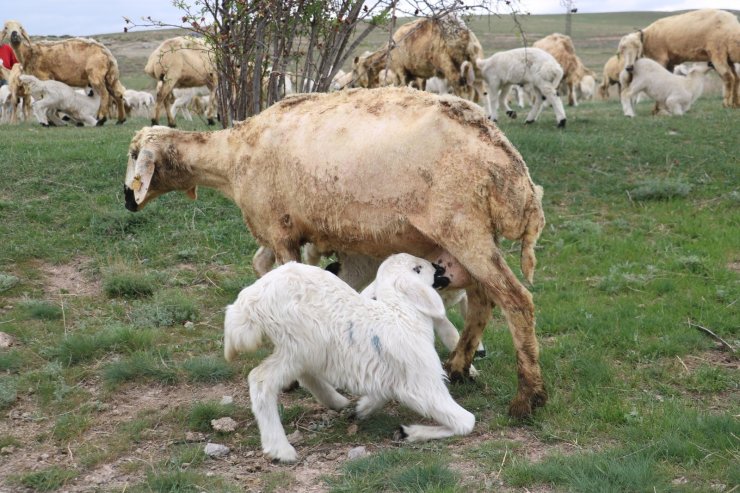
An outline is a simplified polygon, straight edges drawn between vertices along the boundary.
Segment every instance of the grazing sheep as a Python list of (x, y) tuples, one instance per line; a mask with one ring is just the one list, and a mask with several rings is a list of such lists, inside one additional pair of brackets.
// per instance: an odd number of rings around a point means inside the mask
[(664, 114), (681, 115), (687, 111), (703, 91), (704, 76), (711, 67), (707, 65), (698, 65), (691, 68), (686, 76), (675, 75), (653, 60), (648, 58), (643, 58), (635, 61), (633, 65), (632, 80), (627, 90), (622, 92), (622, 103), (625, 116), (634, 117), (633, 101), (636, 95), (643, 91), (651, 98), (656, 101), (656, 114)]
[(224, 355), (229, 362), (241, 351), (255, 352), (265, 335), (274, 345), (275, 351), (250, 372), (248, 377), (251, 406), (259, 427), (263, 454), (283, 462), (296, 462), (297, 452), (288, 441), (281, 423), (278, 408), (278, 396), (282, 388), (296, 379), (322, 404), (336, 410), (346, 407), (350, 401), (334, 389), (341, 388), (361, 397), (357, 406), (357, 416), (363, 420), (390, 400), (396, 400), (422, 415), (438, 422), (442, 426), (402, 425), (400, 432), (406, 441), (415, 442), (469, 434), (474, 427), (475, 417), (452, 400), (445, 383), (443, 368), (434, 348), (432, 320), (445, 316), (442, 300), (433, 288), (438, 279), (431, 262), (406, 254), (398, 254), (390, 257), (380, 265), (375, 283), (376, 300), (362, 296), (331, 274), (317, 267), (292, 262), (279, 267), (240, 292), (236, 301), (226, 309), (224, 325)]
[(216, 114), (215, 106), (216, 102), (217, 73), (210, 49), (202, 38), (186, 37), (175, 37), (163, 41), (152, 53), (149, 57), (144, 71), (157, 81), (156, 105), (152, 119), (152, 124), (158, 124), (162, 107), (164, 107), (169, 126), (174, 128), (176, 124), (171, 106), (173, 101), (170, 96), (175, 88), (188, 88), (206, 86), (210, 92), (209, 103), (206, 113), (208, 125), (213, 125)]
[(98, 101), (83, 94), (79, 94), (71, 87), (61, 82), (53, 80), (40, 80), (36, 77), (31, 75), (20, 75), (21, 83), (28, 87), (31, 94), (35, 100), (33, 104), (33, 113), (42, 126), (49, 126), (49, 117), (55, 125), (63, 125), (63, 121), (55, 116), (58, 111), (64, 112), (77, 123), (95, 126), (97, 122), (94, 116), (99, 105)]
[(662, 18), (654, 22), (644, 29), (628, 34), (621, 38), (618, 50), (625, 63), (625, 68), (621, 75), (622, 92), (626, 91), (631, 81), (630, 75), (637, 59), (644, 57), (652, 59), (671, 72), (676, 65), (688, 61), (702, 61), (711, 62), (724, 83), (723, 106), (736, 108), (740, 107), (740, 75), (733, 70), (733, 62), (740, 62), (740, 22), (735, 15), (729, 12), (715, 9), (702, 9), (681, 14)]
[(553, 33), (533, 43), (533, 47), (541, 49), (552, 55), (560, 65), (563, 71), (562, 83), (565, 87), (568, 97), (568, 106), (577, 106), (576, 87), (579, 83), (582, 77), (586, 74), (585, 67), (576, 53), (572, 40), (569, 36), (558, 33)]
[(122, 124), (126, 119), (123, 96), (125, 90), (119, 79), (119, 69), (115, 58), (107, 47), (92, 39), (75, 38), (50, 42), (32, 42), (25, 30), (18, 21), (6, 21), (0, 37), (0, 41), (9, 35), (11, 41), (11, 45), (23, 66), (24, 73), (35, 76), (41, 80), (56, 80), (73, 87), (91, 86), (100, 99), (95, 117), (98, 125), (103, 125), (107, 119), (110, 99), (114, 101), (118, 110), (117, 123)]
[(610, 86), (616, 84), (618, 88), (618, 93), (621, 94), (620, 72), (623, 70), (624, 66), (623, 59), (618, 55), (614, 55), (608, 59), (603, 68), (603, 79), (599, 87), (599, 91), (601, 98), (605, 100), (609, 99), (609, 90)]
[(596, 82), (595, 77), (590, 73), (588, 73), (582, 77), (580, 83), (576, 87), (576, 91), (578, 95), (579, 99), (586, 101), (593, 99), (594, 94), (596, 86)]
[(511, 271), (496, 243), (499, 237), (521, 241), (521, 266), (526, 279), (531, 282), (536, 262), (534, 247), (545, 223), (541, 202), (542, 188), (536, 187), (520, 154), (477, 105), (453, 96), (439, 96), (406, 88), (389, 87), (370, 90), (355, 89), (323, 94), (292, 95), (233, 128), (214, 132), (183, 132), (161, 127), (143, 128), (132, 138), (124, 189), (126, 208), (136, 212), (162, 194), (178, 189), (194, 199), (198, 185), (216, 188), (236, 202), (255, 240), (273, 250), (279, 263), (300, 259), (300, 245), (310, 241), (321, 251), (338, 251), (382, 258), (403, 251), (423, 258), (443, 249), (470, 275), (468, 282), (449, 286), (467, 289), (468, 309), (463, 333), (447, 364), (451, 378), (459, 379), (468, 374), (469, 368), (494, 304), (500, 307), (507, 320), (517, 353), (518, 390), (509, 410), (514, 417), (527, 416), (547, 398), (540, 370), (532, 296)]
[(380, 86), (379, 75), (381, 70), (388, 67), (399, 77), (399, 85), (406, 86), (416, 78), (427, 79), (434, 76), (444, 77), (453, 94), (471, 99), (471, 88), (475, 81), (465, 72), (460, 71), (464, 61), (471, 62), (482, 55), (480, 44), (475, 36), (457, 16), (451, 14), (438, 18), (423, 18), (405, 24), (397, 29), (393, 36), (393, 41), (389, 59), (389, 44), (366, 56), (355, 57), (353, 65), (353, 78), (358, 86), (368, 88)]
[(511, 50), (499, 52), (484, 60), (476, 61), (488, 85), (488, 98), (491, 109), (490, 117), (493, 121), (497, 121), (497, 113), (499, 105), (503, 105), (506, 110), (506, 114), (512, 118), (516, 118), (516, 113), (509, 107), (508, 98), (510, 87), (515, 84), (531, 86), (535, 94), (535, 101), (524, 123), (531, 123), (537, 119), (542, 109), (543, 100), (547, 100), (553, 107), (558, 127), (565, 127), (566, 117), (562, 103), (557, 95), (557, 88), (563, 75), (563, 71), (554, 57), (545, 51), (537, 48), (518, 48)]

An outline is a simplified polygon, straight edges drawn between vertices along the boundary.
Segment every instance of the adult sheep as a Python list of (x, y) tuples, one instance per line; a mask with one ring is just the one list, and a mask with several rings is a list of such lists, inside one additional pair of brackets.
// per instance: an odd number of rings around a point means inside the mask
[[(473, 62), (482, 56), (482, 49), (476, 37), (457, 16), (449, 14), (438, 18), (425, 18), (416, 20), (403, 25), (394, 33), (390, 50), (387, 44), (370, 55), (355, 57), (353, 65), (353, 78), (359, 86), (368, 88), (379, 87), (379, 72), (387, 66), (398, 76), (400, 85), (406, 85), (418, 78), (425, 80), (436, 75), (445, 79), (454, 94), (470, 98), (474, 96), (471, 90), (474, 86), (476, 69)], [(469, 67), (473, 74), (460, 70), (465, 61), (469, 62)], [(482, 83), (478, 82), (481, 90), (474, 93), (482, 95)]]
[(216, 112), (215, 108), (216, 100), (217, 74), (212, 53), (204, 39), (192, 37), (174, 37), (162, 42), (149, 57), (144, 71), (157, 81), (156, 102), (152, 124), (158, 124), (162, 108), (164, 107), (169, 126), (174, 128), (176, 124), (171, 108), (173, 100), (170, 96), (175, 88), (188, 88), (206, 86), (210, 92), (209, 103), (206, 112), (208, 125), (213, 125)]
[(96, 115), (97, 125), (103, 125), (107, 119), (111, 98), (117, 107), (117, 124), (123, 123), (126, 119), (123, 97), (125, 89), (119, 79), (119, 71), (116, 59), (104, 45), (92, 39), (75, 38), (49, 42), (32, 42), (22, 25), (18, 21), (6, 21), (0, 37), (0, 41), (9, 36), (13, 48), (23, 66), (24, 73), (35, 76), (42, 80), (56, 80), (73, 87), (83, 87), (90, 86), (100, 97), (100, 103)]
[(613, 55), (606, 62), (603, 69), (603, 78), (599, 88), (599, 93), (602, 99), (606, 100), (609, 99), (609, 89), (612, 85), (616, 84), (618, 88), (618, 93), (621, 93), (620, 73), (624, 67), (623, 59), (618, 55)]
[(660, 19), (641, 30), (628, 34), (621, 38), (618, 49), (620, 56), (624, 59), (625, 67), (621, 75), (623, 95), (630, 83), (635, 60), (643, 56), (654, 60), (670, 71), (677, 65), (686, 61), (711, 61), (724, 83), (723, 106), (736, 108), (740, 107), (740, 74), (736, 73), (733, 67), (733, 62), (740, 62), (740, 22), (733, 13), (714, 9), (702, 9)]
[(553, 33), (533, 43), (533, 47), (541, 49), (551, 54), (558, 62), (561, 66), (563, 70), (562, 84), (567, 88), (568, 100), (568, 106), (577, 106), (576, 91), (576, 87), (580, 82), (581, 78), (587, 74), (585, 67), (576, 54), (574, 44), (569, 36), (558, 33)]
[(545, 223), (541, 202), (542, 190), (533, 183), (521, 155), (476, 104), (451, 96), (439, 96), (411, 89), (390, 87), (371, 90), (356, 89), (325, 94), (300, 94), (289, 97), (231, 129), (211, 133), (178, 131), (162, 127), (144, 128), (132, 138), (124, 189), (127, 209), (137, 211), (162, 194), (178, 189), (195, 198), (197, 185), (214, 187), (236, 202), (256, 240), (274, 251), (279, 263), (300, 259), (300, 245), (310, 241), (321, 251), (350, 252), (382, 259), (398, 251), (429, 258), (444, 250), (469, 276), (457, 277), (453, 288), (465, 287), (468, 297), (468, 309), (462, 338), (446, 364), (451, 378), (466, 376), (494, 304), (502, 308), (511, 331), (517, 355), (519, 387), (508, 412), (517, 417), (527, 416), (547, 399), (539, 364), (532, 296), (509, 268), (497, 244), (500, 237), (521, 241), (521, 263), (524, 276), (531, 282), (536, 261), (534, 247)]

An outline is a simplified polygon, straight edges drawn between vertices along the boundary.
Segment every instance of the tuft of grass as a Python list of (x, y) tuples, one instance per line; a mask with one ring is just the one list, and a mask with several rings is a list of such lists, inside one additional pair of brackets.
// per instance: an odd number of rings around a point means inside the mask
[(15, 478), (17, 482), (26, 487), (38, 492), (53, 491), (58, 490), (77, 475), (76, 471), (62, 468), (54, 466), (46, 469), (18, 476)]
[(20, 305), (22, 309), (27, 315), (30, 318), (41, 320), (49, 321), (61, 319), (63, 315), (62, 309), (56, 305), (45, 301), (35, 300), (30, 300), (22, 302)]
[(173, 470), (169, 470), (149, 472), (145, 481), (139, 488), (134, 489), (134, 491), (142, 491), (162, 493), (187, 493), (191, 492), (196, 493), (203, 491), (203, 483), (206, 478), (204, 475), (191, 471)]
[(0, 353), (0, 371), (17, 371), (25, 365), (25, 359), (19, 350), (12, 350), (11, 351)]
[(174, 367), (170, 365), (162, 354), (142, 351), (136, 351), (127, 358), (110, 364), (106, 366), (103, 372), (103, 378), (107, 385), (114, 386), (128, 381), (137, 380), (147, 380), (169, 385), (175, 384), (178, 380), (178, 374)]
[(6, 291), (14, 287), (19, 283), (19, 279), (15, 276), (3, 273), (0, 273), (0, 292)]
[(128, 298), (139, 298), (151, 296), (154, 293), (157, 283), (154, 277), (150, 275), (145, 275), (135, 272), (119, 272), (110, 274), (104, 278), (103, 285), (104, 291), (108, 297), (115, 298), (115, 297)]
[(687, 197), (693, 188), (690, 184), (676, 180), (663, 180), (651, 179), (640, 184), (629, 192), (632, 199), (638, 201), (649, 201), (664, 200)]
[(134, 324), (139, 327), (165, 327), (183, 324), (188, 321), (193, 321), (197, 319), (198, 310), (192, 300), (179, 291), (167, 291), (157, 295), (154, 299), (149, 302), (141, 302), (136, 304), (132, 312), (131, 317)]
[(234, 369), (224, 359), (211, 356), (202, 356), (185, 361), (182, 366), (188, 380), (192, 382), (204, 382), (213, 383), (228, 380), (234, 376)]
[(58, 347), (50, 351), (52, 356), (64, 364), (70, 366), (94, 359), (108, 352), (130, 353), (136, 351), (142, 351), (152, 346), (155, 338), (154, 332), (150, 330), (138, 329), (118, 326), (106, 329), (100, 332), (91, 334), (73, 334), (65, 337), (61, 342)]
[(236, 411), (236, 407), (232, 404), (224, 405), (214, 401), (205, 401), (196, 403), (191, 407), (187, 414), (187, 425), (189, 430), (194, 431), (208, 432), (212, 430), (211, 423), (212, 420), (228, 416), (233, 417)]
[(291, 491), (291, 487), (295, 481), (294, 475), (286, 471), (276, 471), (272, 472), (268, 472), (262, 475), (262, 488), (265, 493), (273, 493), (285, 491)]
[(72, 412), (61, 415), (56, 420), (52, 432), (52, 437), (60, 442), (67, 442), (83, 433), (90, 426), (90, 419), (87, 413)]
[(4, 376), (0, 375), (0, 409), (4, 409), (11, 406), (15, 401), (17, 397), (17, 377)]
[(169, 459), (168, 464), (174, 468), (182, 468), (187, 467), (191, 468), (196, 467), (203, 463), (207, 457), (202, 444), (189, 444), (177, 447), (174, 452), (173, 456)]

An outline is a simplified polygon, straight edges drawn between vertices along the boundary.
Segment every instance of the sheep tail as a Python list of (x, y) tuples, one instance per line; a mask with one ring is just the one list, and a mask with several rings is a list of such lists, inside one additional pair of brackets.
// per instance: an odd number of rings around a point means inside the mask
[(263, 333), (262, 327), (251, 320), (251, 305), (255, 302), (253, 290), (248, 288), (242, 291), (234, 304), (228, 306), (226, 310), (224, 325), (224, 356), (227, 361), (231, 361), (238, 353), (245, 352), (253, 352), (261, 346)]
[(537, 203), (535, 207), (530, 208), (530, 216), (521, 239), (521, 266), (522, 272), (529, 283), (532, 284), (536, 264), (535, 247), (539, 234), (539, 226), (540, 222), (538, 219), (531, 216), (539, 214), (541, 210), (541, 202), (543, 194), (543, 190), (541, 186), (535, 185), (535, 192), (534, 199)]

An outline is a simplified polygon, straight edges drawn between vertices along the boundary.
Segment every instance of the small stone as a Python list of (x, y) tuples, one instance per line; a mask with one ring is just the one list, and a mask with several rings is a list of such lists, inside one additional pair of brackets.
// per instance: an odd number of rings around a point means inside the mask
[(682, 476), (673, 480), (672, 479), (672, 484), (675, 485), (679, 485), (686, 484), (688, 481), (686, 477)]
[(209, 471), (205, 473), (207, 477), (211, 477), (215, 476), (215, 473), (211, 471)]
[(295, 445), (301, 443), (303, 440), (303, 435), (299, 430), (295, 430), (294, 432), (287, 436), (288, 441), (292, 444)]
[(223, 396), (220, 402), (221, 405), (229, 405), (233, 403), (233, 397), (231, 396)]
[(184, 324), (184, 328), (189, 330), (194, 328), (194, 323), (191, 321), (186, 321)]
[(227, 455), (231, 450), (226, 446), (221, 444), (211, 443), (209, 441), (206, 445), (204, 450), (205, 454), (211, 457), (222, 457)]
[(346, 432), (348, 436), (352, 436), (356, 434), (358, 431), (358, 425), (354, 423), (349, 425)]
[(363, 457), (369, 454), (364, 446), (359, 446), (349, 450), (347, 456), (349, 460), (351, 460)]
[(49, 454), (47, 453), (43, 453), (39, 455), (38, 459), (39, 461), (46, 460), (49, 458)]
[(14, 345), (15, 343), (15, 339), (10, 335), (6, 333), (2, 332), (0, 332), (0, 348), (8, 348)]
[(10, 455), (14, 453), (16, 449), (14, 446), (10, 445), (3, 447), (0, 450), (0, 454), (3, 455)]
[(211, 425), (214, 430), (220, 432), (226, 433), (230, 433), (235, 431), (237, 427), (237, 422), (230, 417), (224, 417), (219, 419), (211, 420)]
[(185, 435), (185, 440), (188, 442), (202, 442), (206, 439), (204, 434), (200, 432), (192, 432), (188, 431)]

